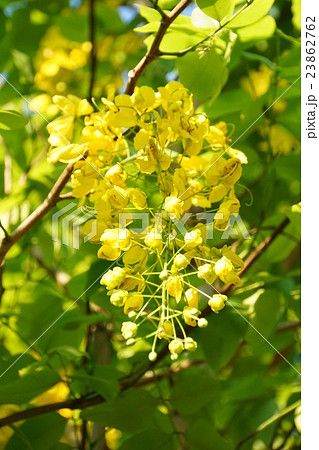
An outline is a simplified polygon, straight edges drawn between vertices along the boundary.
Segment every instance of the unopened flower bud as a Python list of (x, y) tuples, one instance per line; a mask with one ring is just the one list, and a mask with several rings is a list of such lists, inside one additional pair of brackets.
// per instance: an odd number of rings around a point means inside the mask
[(185, 345), (184, 343), (185, 350), (190, 351), (195, 351), (197, 348), (197, 342), (192, 339), (191, 337), (187, 337), (185, 340)]
[(157, 358), (157, 353), (155, 351), (151, 351), (148, 356), (149, 360), (152, 362), (154, 362)]
[(138, 327), (136, 323), (130, 322), (123, 322), (121, 330), (122, 334), (125, 339), (129, 339), (134, 337), (136, 336)]
[(209, 305), (214, 312), (217, 313), (224, 308), (225, 304), (226, 299), (227, 301), (227, 296), (220, 294), (216, 294), (212, 296), (212, 297), (208, 302)]
[(198, 321), (198, 327), (203, 328), (207, 327), (208, 323), (206, 319), (204, 318), (200, 318)]

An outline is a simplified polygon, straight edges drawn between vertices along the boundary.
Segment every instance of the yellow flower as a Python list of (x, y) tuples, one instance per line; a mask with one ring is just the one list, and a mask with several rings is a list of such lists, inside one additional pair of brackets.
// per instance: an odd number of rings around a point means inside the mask
[(167, 339), (172, 338), (173, 334), (174, 334), (173, 327), (172, 323), (169, 321), (164, 321), (161, 327), (159, 328), (158, 332), (158, 336), (161, 340), (162, 338)]
[(105, 178), (112, 184), (118, 186), (122, 186), (125, 182), (127, 178), (127, 175), (126, 171), (118, 164), (116, 164), (108, 170), (105, 175)]
[(84, 145), (74, 144), (71, 144), (58, 147), (54, 147), (49, 150), (47, 158), (49, 162), (54, 163), (58, 161), (65, 163), (71, 162), (81, 157), (85, 154), (87, 149)]
[(200, 313), (198, 309), (190, 306), (183, 308), (183, 319), (186, 324), (191, 326), (194, 327), (197, 325), (197, 320), (199, 313)]
[(254, 99), (258, 98), (267, 93), (270, 86), (271, 80), (273, 73), (273, 71), (265, 65), (261, 64), (258, 71), (254, 70), (249, 70), (248, 75), (241, 78), (239, 83), (241, 88), (247, 91), (251, 96)]
[(178, 354), (182, 352), (184, 347), (182, 341), (178, 339), (173, 339), (169, 344), (168, 348), (172, 355), (173, 354)]
[(210, 193), (209, 197), (209, 201), (212, 203), (218, 202), (224, 198), (227, 194), (229, 190), (229, 187), (227, 187), (223, 184), (219, 184), (219, 185), (213, 187)]
[(122, 284), (126, 277), (126, 272), (123, 268), (117, 267), (116, 266), (113, 270), (109, 270), (107, 273), (102, 276), (100, 283), (101, 284), (106, 286), (108, 290), (112, 290), (116, 288), (121, 284)]
[(175, 298), (178, 304), (182, 296), (184, 283), (182, 278), (178, 276), (170, 276), (167, 281), (167, 290), (169, 294), (170, 295)]
[(145, 238), (145, 244), (153, 250), (156, 250), (161, 251), (163, 245), (162, 236), (155, 228), (152, 228), (147, 234)]
[(131, 245), (131, 233), (129, 230), (125, 229), (116, 228), (114, 229), (108, 229), (104, 230), (103, 234), (102, 234), (100, 239), (103, 243), (104, 244), (114, 248), (118, 248), (124, 251), (125, 251), (129, 249)]
[(156, 101), (156, 97), (155, 93), (153, 89), (147, 86), (143, 86), (141, 87), (136, 87), (132, 96), (133, 105), (139, 110), (142, 111), (146, 111), (150, 108), (154, 107), (154, 105)]
[(127, 291), (123, 290), (115, 290), (117, 291), (112, 291), (110, 299), (110, 303), (115, 306), (120, 307), (124, 306), (126, 300), (128, 296), (128, 295)]
[(242, 171), (242, 169), (241, 164), (239, 160), (235, 158), (230, 158), (226, 163), (223, 168), (221, 175), (221, 182), (227, 186), (231, 186), (235, 184), (239, 179), (241, 175)]
[(198, 309), (198, 305), (200, 297), (199, 298), (199, 294), (197, 290), (193, 288), (189, 288), (185, 293), (186, 300), (188, 304), (190, 307)]
[(227, 153), (230, 157), (235, 158), (239, 160), (241, 164), (248, 164), (248, 159), (246, 155), (242, 151), (229, 147), (229, 150), (228, 148)]
[(134, 293), (129, 293), (129, 294), (124, 306), (124, 314), (128, 315), (131, 311), (138, 311), (142, 308), (144, 301), (143, 296), (141, 293), (137, 292), (132, 292)]
[(111, 247), (107, 245), (102, 245), (98, 251), (97, 256), (98, 254), (98, 258), (103, 259), (105, 259), (110, 261), (114, 261), (119, 258), (119, 257), (121, 253), (121, 249), (117, 247)]
[(186, 233), (184, 239), (185, 243), (189, 249), (190, 247), (191, 249), (196, 247), (202, 243), (201, 230), (199, 229), (195, 229), (191, 231)]
[(129, 201), (129, 197), (126, 191), (122, 188), (118, 186), (116, 188), (112, 188), (108, 190), (103, 198), (108, 199), (113, 206), (118, 209), (126, 207)]
[(226, 299), (227, 301), (227, 296), (220, 294), (215, 294), (209, 299), (208, 303), (211, 308), (213, 312), (217, 313), (224, 308), (225, 304)]
[(120, 430), (114, 428), (107, 428), (105, 432), (105, 441), (108, 449), (112, 450), (116, 450), (118, 448), (120, 437), (121, 439), (122, 433)]
[(230, 198), (230, 194), (228, 200), (224, 200), (222, 204), (220, 206), (214, 219), (214, 227), (218, 230), (222, 231), (226, 229), (227, 228), (229, 224), (229, 220), (232, 214), (237, 213), (239, 210), (240, 205), (239, 201), (236, 197)]
[(231, 260), (224, 256), (221, 259), (216, 262), (215, 267), (215, 272), (218, 277), (225, 283), (234, 284), (239, 286), (243, 283), (242, 282), (236, 273), (233, 265), (231, 261)]
[(175, 256), (174, 261), (174, 266), (178, 269), (182, 269), (187, 267), (189, 263), (189, 261), (185, 256), (184, 254), (179, 253), (179, 254)]
[(144, 260), (147, 260), (148, 251), (147, 250), (140, 247), (139, 245), (134, 244), (129, 248), (131, 249), (127, 250), (123, 256), (123, 263), (126, 265), (131, 265), (139, 263)]
[(129, 188), (128, 191), (130, 198), (130, 200), (136, 209), (141, 210), (146, 208), (147, 206), (147, 196), (141, 189), (135, 188)]
[(137, 324), (133, 322), (127, 321), (128, 322), (123, 322), (121, 330), (122, 336), (123, 334), (124, 339), (130, 339), (136, 336), (138, 328)]
[(209, 263), (208, 263), (201, 265), (198, 269), (198, 278), (203, 279), (209, 283), (213, 283), (215, 281), (216, 277), (216, 276), (213, 265)]
[(197, 342), (193, 339), (191, 337), (187, 337), (185, 340), (185, 345), (184, 343), (185, 350), (190, 351), (195, 351), (197, 348)]
[(164, 204), (164, 210), (170, 214), (172, 214), (179, 218), (183, 215), (183, 202), (178, 198), (174, 196), (168, 196), (170, 197), (166, 197)]
[(231, 261), (227, 258), (224, 255), (221, 259), (216, 262), (214, 269), (217, 276), (225, 276), (232, 271), (233, 271), (234, 268)]
[[(162, 170), (167, 170), (171, 163), (171, 158), (159, 147), (159, 143), (152, 137), (147, 140), (149, 141), (143, 150), (138, 150), (138, 156), (135, 161), (135, 163), (140, 171), (143, 173), (151, 174), (156, 170), (158, 166)], [(144, 140), (145, 136), (141, 136), (141, 129), (139, 136), (139, 140), (135, 139), (134, 142), (135, 146), (144, 145)]]

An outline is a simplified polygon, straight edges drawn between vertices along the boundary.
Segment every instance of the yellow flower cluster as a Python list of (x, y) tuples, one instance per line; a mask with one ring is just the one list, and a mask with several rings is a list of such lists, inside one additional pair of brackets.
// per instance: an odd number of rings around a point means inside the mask
[[(100, 244), (97, 257), (117, 262), (117, 266), (107, 271), (100, 281), (105, 286), (112, 305), (122, 308), (128, 319), (122, 323), (122, 335), (129, 345), (140, 339), (140, 329), (145, 337), (154, 338), (149, 358), (154, 361), (157, 355), (155, 349), (158, 340), (166, 339), (173, 360), (184, 350), (191, 351), (196, 349), (197, 343), (185, 333), (184, 325), (204, 327), (208, 323), (201, 315), (200, 302), (208, 298), (211, 309), (217, 313), (225, 306), (226, 297), (221, 295), (209, 296), (194, 286), (211, 285), (217, 279), (227, 284), (242, 285), (237, 273), (243, 266), (242, 260), (227, 245), (220, 248), (211, 247), (208, 232), (209, 226), (194, 220), (195, 212), (216, 212), (212, 227), (221, 231), (227, 228), (232, 214), (237, 214), (240, 206), (234, 188), (242, 173), (242, 164), (248, 163), (245, 154), (230, 147), (226, 124), (222, 122), (212, 125), (204, 113), (197, 114), (194, 108), (192, 95), (180, 82), (172, 81), (156, 92), (148, 86), (137, 87), (131, 96), (123, 94), (94, 101), (94, 108), (89, 102), (70, 95), (53, 97), (53, 101), (60, 109), (61, 115), (48, 126), (50, 148), (49, 161), (75, 162), (72, 178), (73, 195), (95, 211), (95, 218), (85, 224), (84, 232), (90, 233), (93, 220), (97, 221), (96, 234), (90, 241)], [(141, 213), (147, 223), (137, 230), (135, 222)]]

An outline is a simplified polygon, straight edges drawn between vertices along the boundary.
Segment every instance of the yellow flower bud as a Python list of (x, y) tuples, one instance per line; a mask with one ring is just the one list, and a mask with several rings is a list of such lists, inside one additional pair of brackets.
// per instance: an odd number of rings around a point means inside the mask
[(199, 328), (203, 328), (207, 327), (208, 323), (206, 319), (204, 318), (200, 318), (198, 321), (198, 326)]
[(129, 339), (135, 337), (137, 333), (138, 328), (137, 324), (133, 322), (127, 321), (128, 322), (123, 322), (121, 330), (122, 336), (123, 334), (124, 339)]
[(180, 354), (183, 350), (183, 344), (181, 340), (175, 339), (171, 341), (168, 346), (169, 350), (172, 354)]
[(171, 322), (169, 321), (164, 321), (162, 325), (159, 329), (158, 336), (160, 339), (165, 338), (163, 339), (168, 339), (172, 337), (174, 333), (173, 332), (173, 326)]
[(112, 290), (119, 286), (125, 279), (126, 277), (126, 273), (124, 269), (119, 267), (115, 267), (113, 270), (109, 270), (107, 273), (102, 276), (100, 283), (101, 284), (106, 286), (108, 290)]
[(182, 278), (178, 276), (170, 276), (167, 281), (167, 290), (169, 294), (170, 295), (175, 298), (178, 304), (180, 300), (182, 295), (184, 282)]
[(162, 247), (163, 243), (162, 239), (162, 235), (154, 228), (152, 228), (147, 234), (145, 238), (145, 244), (153, 250), (159, 249), (158, 250), (160, 251)]
[(209, 299), (208, 303), (211, 308), (213, 312), (217, 313), (224, 308), (225, 304), (226, 299), (227, 301), (227, 296), (220, 294), (214, 294), (211, 299)]
[(197, 342), (190, 337), (187, 337), (184, 344), (185, 350), (190, 351), (195, 351), (197, 348)]
[(193, 288), (189, 288), (185, 293), (186, 300), (189, 306), (198, 309), (198, 305), (200, 297), (199, 298), (199, 294), (197, 290)]
[(186, 245), (190, 248), (194, 248), (201, 244), (202, 243), (201, 230), (199, 229), (195, 229), (191, 231), (186, 233), (184, 239)]
[(174, 266), (179, 269), (182, 269), (187, 267), (189, 263), (189, 262), (186, 257), (182, 254), (179, 254), (175, 256), (174, 261)]
[(121, 307), (124, 306), (126, 300), (128, 295), (127, 291), (123, 290), (116, 290), (111, 293), (110, 302), (112, 304), (115, 306)]
[(216, 276), (213, 265), (209, 263), (206, 263), (198, 268), (198, 278), (203, 279), (207, 282), (210, 283), (211, 283), (216, 280)]
[(183, 317), (184, 321), (186, 324), (191, 326), (194, 327), (197, 325), (197, 318), (200, 312), (197, 308), (192, 307), (188, 306), (183, 309)]
[(221, 259), (216, 262), (214, 269), (217, 276), (225, 276), (231, 272), (234, 268), (232, 263), (227, 257), (223, 256)]
[(142, 307), (144, 302), (143, 295), (138, 292), (134, 292), (129, 294), (124, 306), (124, 314), (128, 315), (130, 312), (135, 311), (139, 311)]
[(153, 351), (149, 353), (148, 357), (151, 362), (152, 362), (156, 361), (157, 357), (157, 353), (154, 351)]

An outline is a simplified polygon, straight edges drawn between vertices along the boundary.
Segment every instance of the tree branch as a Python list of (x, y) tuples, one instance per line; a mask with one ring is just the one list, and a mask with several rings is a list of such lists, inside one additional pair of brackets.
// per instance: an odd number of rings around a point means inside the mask
[(70, 177), (73, 169), (73, 163), (69, 163), (60, 176), (54, 185), (46, 198), (40, 206), (34, 211), (9, 235), (4, 238), (0, 246), (0, 265), (2, 265), (4, 260), (5, 256), (12, 246), (32, 228), (35, 224), (39, 222), (42, 217), (56, 204), (59, 199), (60, 194)]
[[(33, 408), (18, 412), (4, 418), (0, 419), (0, 428), (15, 422), (65, 408), (74, 409), (82, 409), (105, 402), (105, 400), (101, 395), (96, 395), (90, 398), (86, 396), (74, 399)], [(285, 219), (274, 231), (270, 236), (266, 237), (262, 243), (257, 247), (245, 261), (245, 265), (240, 274), (245, 273), (289, 223), (289, 219)], [(122, 379), (121, 386), (121, 391), (122, 391), (139, 384), (145, 384), (142, 379), (146, 372), (153, 369), (168, 353), (167, 347), (164, 347), (158, 354), (157, 360), (146, 367), (135, 373)], [(233, 285), (226, 285), (222, 292), (225, 294), (232, 290)], [(207, 316), (211, 311), (210, 307), (206, 307), (202, 313), (203, 317)], [(193, 328), (189, 327), (191, 332)]]
[(129, 72), (128, 77), (129, 77), (125, 93), (131, 95), (133, 92), (139, 78), (151, 62), (155, 60), (160, 56), (160, 52), (159, 48), (163, 38), (167, 30), (171, 24), (182, 12), (191, 2), (191, 0), (181, 0), (171, 12), (166, 15), (162, 15), (160, 26), (156, 34), (153, 42), (151, 46), (148, 50), (145, 55), (133, 69)]

